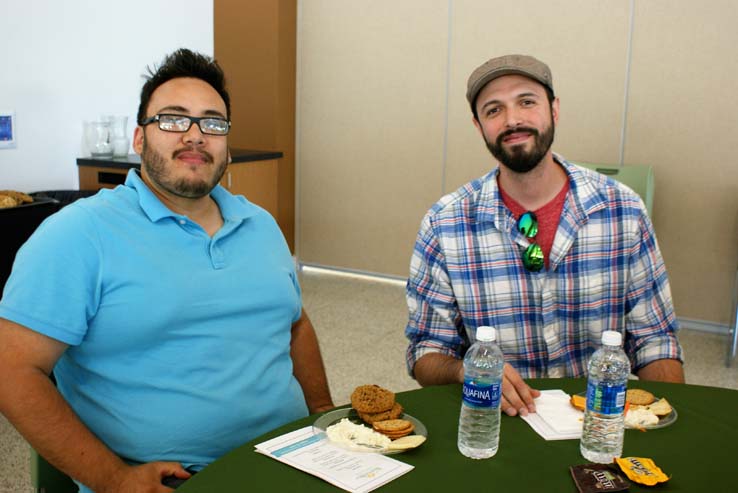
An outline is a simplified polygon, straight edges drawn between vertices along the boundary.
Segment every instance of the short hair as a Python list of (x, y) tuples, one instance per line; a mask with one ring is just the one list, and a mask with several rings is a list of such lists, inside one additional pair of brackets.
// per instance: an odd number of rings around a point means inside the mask
[(226, 88), (226, 84), (224, 72), (217, 62), (212, 58), (185, 48), (181, 48), (166, 56), (162, 64), (157, 68), (147, 67), (148, 74), (142, 76), (147, 80), (142, 87), (137, 117), (139, 125), (146, 117), (146, 112), (151, 96), (158, 87), (172, 79), (184, 77), (197, 78), (209, 84), (222, 98), (226, 107), (227, 119), (230, 120), (230, 98)]
[[(553, 91), (549, 88), (541, 84), (541, 85), (545, 90), (547, 97), (549, 105), (552, 106), (554, 99), (555, 99)], [(471, 108), (473, 115), (474, 119), (479, 123), (478, 112), (476, 106), (477, 98), (478, 100), (478, 94), (471, 104)]]

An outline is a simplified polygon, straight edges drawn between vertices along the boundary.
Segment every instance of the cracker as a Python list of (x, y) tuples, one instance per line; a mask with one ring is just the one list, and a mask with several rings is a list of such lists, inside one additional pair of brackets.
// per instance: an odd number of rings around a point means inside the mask
[(645, 407), (654, 414), (658, 416), (666, 416), (672, 412), (672, 407), (664, 397), (658, 401), (648, 405)]
[(352, 407), (361, 413), (378, 413), (391, 410), (395, 403), (395, 397), (394, 393), (377, 385), (363, 385), (356, 388), (351, 395), (351, 401)]
[(380, 421), (373, 423), (373, 429), (393, 439), (403, 437), (410, 434), (414, 429), (413, 423), (407, 420), (401, 419), (393, 419), (391, 420)]
[(586, 397), (578, 395), (577, 396), (576, 394), (571, 396), (570, 401), (571, 405), (577, 409), (583, 411), (585, 410), (586, 404)]
[(648, 405), (654, 402), (655, 398), (653, 394), (647, 391), (640, 389), (628, 389), (626, 393), (626, 401), (633, 405)]
[(418, 447), (419, 446), (426, 441), (426, 437), (421, 435), (412, 435), (408, 436), (402, 437), (392, 441), (388, 447), (389, 450), (406, 450)]
[(392, 440), (395, 440), (410, 435), (413, 431), (412, 427), (408, 429), (401, 432), (391, 433), (379, 431), (376, 433), (380, 433), (386, 436)]
[(390, 420), (379, 421), (374, 423), (373, 424), (374, 429), (378, 430), (391, 432), (396, 431), (403, 430), (409, 427), (413, 426), (412, 422), (402, 419), (392, 419)]

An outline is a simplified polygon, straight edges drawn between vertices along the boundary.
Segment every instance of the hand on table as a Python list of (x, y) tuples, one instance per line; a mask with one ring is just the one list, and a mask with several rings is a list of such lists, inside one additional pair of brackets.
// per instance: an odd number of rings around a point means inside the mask
[(182, 467), (182, 465), (176, 462), (153, 462), (135, 466), (128, 466), (112, 477), (108, 484), (101, 488), (97, 488), (98, 493), (169, 493), (175, 490), (165, 485), (161, 481), (168, 476), (173, 476), (183, 479), (187, 479), (192, 475)]
[(540, 396), (540, 391), (529, 387), (524, 381), (518, 372), (509, 364), (505, 362), (502, 387), (502, 397), (501, 410), (510, 416), (520, 415), (524, 416), (531, 412), (535, 412), (535, 407), (533, 399)]

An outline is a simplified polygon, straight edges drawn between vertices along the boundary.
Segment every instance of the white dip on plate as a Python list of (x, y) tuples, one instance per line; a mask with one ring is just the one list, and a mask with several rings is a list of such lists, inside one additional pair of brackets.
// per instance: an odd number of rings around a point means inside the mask
[(353, 450), (366, 451), (381, 451), (387, 449), (392, 441), (388, 437), (373, 430), (365, 426), (353, 423), (348, 418), (343, 418), (339, 422), (327, 427), (325, 431), (328, 437), (331, 441)]

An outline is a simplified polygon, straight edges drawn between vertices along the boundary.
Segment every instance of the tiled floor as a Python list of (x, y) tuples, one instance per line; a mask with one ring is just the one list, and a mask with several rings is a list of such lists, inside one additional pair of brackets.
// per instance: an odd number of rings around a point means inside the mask
[[(419, 387), (405, 371), (404, 354), (406, 344), (403, 332), (406, 316), (403, 283), (367, 280), (305, 269), (301, 277), (305, 307), (317, 330), (335, 404), (348, 404), (350, 393), (355, 386), (366, 383), (376, 383), (398, 392)], [(724, 367), (728, 338), (724, 335), (688, 330), (682, 330), (680, 334), (686, 357), (685, 369), (688, 383), (738, 389), (738, 361), (730, 368)], [(17, 493), (30, 492), (28, 457), (28, 445), (0, 415), (0, 493)]]

